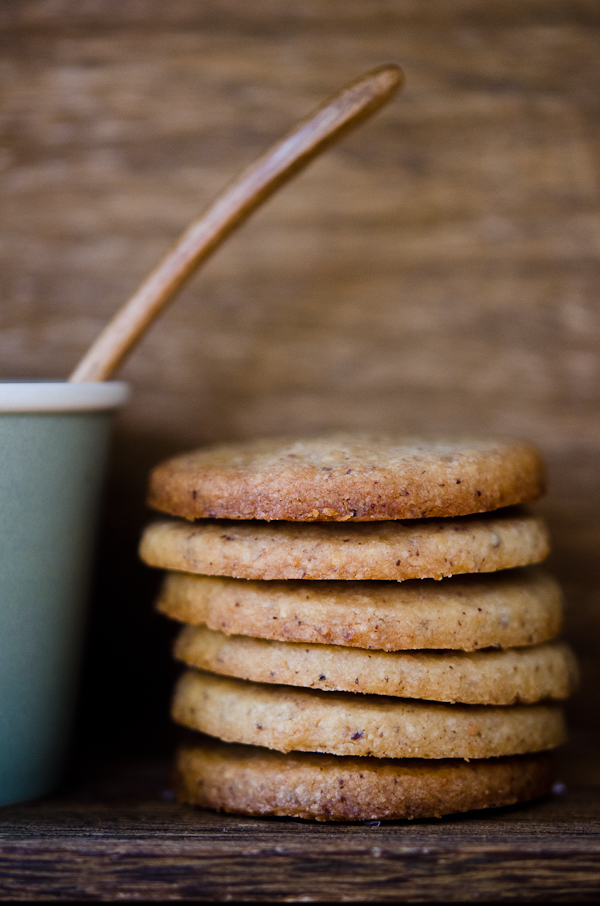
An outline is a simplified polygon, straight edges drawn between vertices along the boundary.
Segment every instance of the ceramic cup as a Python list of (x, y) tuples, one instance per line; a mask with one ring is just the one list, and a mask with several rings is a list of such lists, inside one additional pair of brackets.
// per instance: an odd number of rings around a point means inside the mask
[(112, 416), (128, 397), (127, 385), (116, 382), (82, 383), (19, 383), (0, 383), (0, 805), (31, 799), (49, 792), (59, 782), (69, 742), (86, 621), (86, 607), (95, 532)]

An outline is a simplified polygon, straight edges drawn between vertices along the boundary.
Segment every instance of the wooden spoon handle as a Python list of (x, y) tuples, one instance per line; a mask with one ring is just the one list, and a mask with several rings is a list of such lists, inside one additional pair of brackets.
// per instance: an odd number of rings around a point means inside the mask
[(89, 349), (69, 378), (73, 382), (100, 381), (108, 379), (129, 353), (151, 323), (194, 271), (225, 239), (236, 228), (281, 185), (307, 165), (311, 160), (348, 130), (370, 115), (391, 97), (403, 82), (403, 74), (398, 66), (388, 65), (376, 68), (349, 84), (337, 95), (317, 109), (244, 171), (184, 233), (176, 244), (109, 323)]

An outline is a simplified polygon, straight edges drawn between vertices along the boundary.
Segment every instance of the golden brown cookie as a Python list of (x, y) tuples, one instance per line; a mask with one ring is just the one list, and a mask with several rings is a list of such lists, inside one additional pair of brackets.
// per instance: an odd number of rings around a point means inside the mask
[(292, 752), (285, 755), (258, 747), (229, 744), (201, 737), (198, 742), (181, 747), (177, 756), (175, 787), (180, 801), (203, 807), (256, 816), (274, 815), (328, 821), (403, 819), (438, 817), (447, 814), (523, 802), (549, 793), (554, 777), (552, 758), (548, 753), (467, 762), (459, 760), (377, 759)]
[(252, 581), (172, 572), (166, 576), (157, 604), (162, 613), (181, 622), (217, 629), (229, 634), (247, 635), (283, 641), (324, 643), (390, 651), (405, 649), (460, 649), (469, 651), (494, 646), (505, 648), (536, 644), (556, 637), (562, 629), (562, 595), (557, 582), (540, 568), (532, 567), (518, 570), (450, 578), (440, 582), (432, 580), (412, 580), (405, 582), (364, 582)]
[(373, 756), (380, 758), (485, 758), (536, 752), (560, 745), (565, 739), (564, 719), (560, 706), (553, 704), (516, 705), (504, 707), (447, 704), (402, 700), (381, 696), (301, 690), (283, 686), (272, 686), (216, 676), (188, 669), (178, 681), (173, 702), (172, 715), (176, 722), (227, 741), (268, 747), (284, 752), (291, 750), (325, 752), (338, 755)]
[(564, 642), (557, 641), (527, 648), (470, 652), (423, 651), (413, 652), (383, 652), (333, 646), (272, 641), (242, 636), (231, 636), (203, 627), (185, 626), (175, 642), (174, 656), (186, 665), (222, 675), (264, 683), (290, 685), (317, 689), (471, 704), (509, 705), (517, 703), (531, 703), (547, 699), (566, 699), (575, 689), (578, 676), (576, 660), (569, 646)]
[(181, 520), (159, 521), (147, 527), (141, 540), (140, 555), (147, 564), (172, 570), (249, 579), (374, 580), (439, 579), (453, 574), (487, 572), (540, 562), (547, 555), (549, 547), (547, 530), (541, 518), (510, 510), (490, 515), (403, 522), (396, 521), (354, 524), (324, 523), (286, 523), (205, 521), (192, 525)]
[(428, 439), (417, 437), (342, 434), (312, 439), (264, 439), (200, 450), (161, 463), (152, 473), (148, 500), (152, 508), (189, 519), (210, 518), (310, 521), (363, 521), (456, 516), (483, 512), (538, 499), (546, 489), (543, 461), (535, 448), (519, 440), (503, 438)]

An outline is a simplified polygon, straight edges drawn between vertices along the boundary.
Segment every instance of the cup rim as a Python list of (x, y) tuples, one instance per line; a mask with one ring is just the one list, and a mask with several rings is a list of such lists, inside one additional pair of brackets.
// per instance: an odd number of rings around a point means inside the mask
[(114, 410), (123, 405), (130, 396), (130, 386), (122, 381), (92, 382), (44, 381), (29, 380), (17, 381), (0, 381), (0, 413), (91, 411)]

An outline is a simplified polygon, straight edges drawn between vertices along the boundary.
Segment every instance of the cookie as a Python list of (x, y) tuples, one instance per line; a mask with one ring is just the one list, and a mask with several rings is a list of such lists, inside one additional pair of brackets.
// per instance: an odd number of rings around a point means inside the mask
[(565, 739), (564, 719), (560, 706), (553, 704), (514, 705), (506, 707), (463, 705), (401, 700), (389, 697), (303, 690), (221, 677), (188, 669), (178, 681), (171, 714), (176, 722), (227, 741), (263, 746), (285, 752), (293, 750), (324, 752), (338, 755), (373, 756), (380, 758), (487, 758), (541, 751), (561, 744)]
[(206, 521), (191, 525), (181, 520), (156, 522), (147, 527), (141, 541), (140, 556), (148, 565), (187, 572), (250, 579), (373, 580), (440, 579), (454, 574), (487, 572), (540, 562), (547, 555), (549, 547), (547, 528), (539, 517), (511, 510), (490, 515), (463, 517), (450, 520), (433, 519), (411, 522), (360, 523), (349, 525), (334, 523), (286, 523)]
[(574, 654), (565, 642), (552, 642), (532, 647), (499, 651), (460, 652), (428, 651), (392, 653), (334, 646), (271, 641), (241, 636), (231, 636), (203, 627), (185, 626), (175, 642), (174, 656), (186, 665), (222, 675), (264, 683), (281, 684), (327, 690), (471, 704), (510, 705), (516, 703), (531, 703), (546, 699), (566, 699), (575, 689), (578, 675)]
[(265, 582), (195, 575), (173, 572), (166, 576), (156, 606), (163, 614), (182, 622), (220, 630), (228, 634), (247, 635), (282, 641), (321, 643), (390, 651), (405, 649), (460, 649), (468, 651), (494, 646), (505, 648), (537, 644), (556, 637), (562, 629), (562, 595), (557, 582), (540, 568), (532, 567), (492, 574), (456, 577), (437, 582), (430, 580), (411, 580), (403, 583), (309, 581)]
[(549, 794), (554, 777), (552, 758), (547, 753), (467, 762), (458, 760), (375, 759), (293, 752), (284, 754), (256, 747), (223, 743), (201, 737), (198, 743), (181, 746), (176, 761), (175, 788), (181, 802), (203, 807), (256, 816), (286, 816), (323, 821), (374, 820), (428, 818), (476, 809), (509, 805)]
[(171, 459), (157, 466), (151, 474), (148, 502), (154, 509), (189, 519), (210, 518), (312, 521), (363, 521), (458, 516), (483, 512), (538, 499), (546, 489), (543, 461), (535, 448), (519, 440), (463, 438), (430, 440), (419, 437), (339, 434), (315, 439), (265, 439), (204, 449)]

